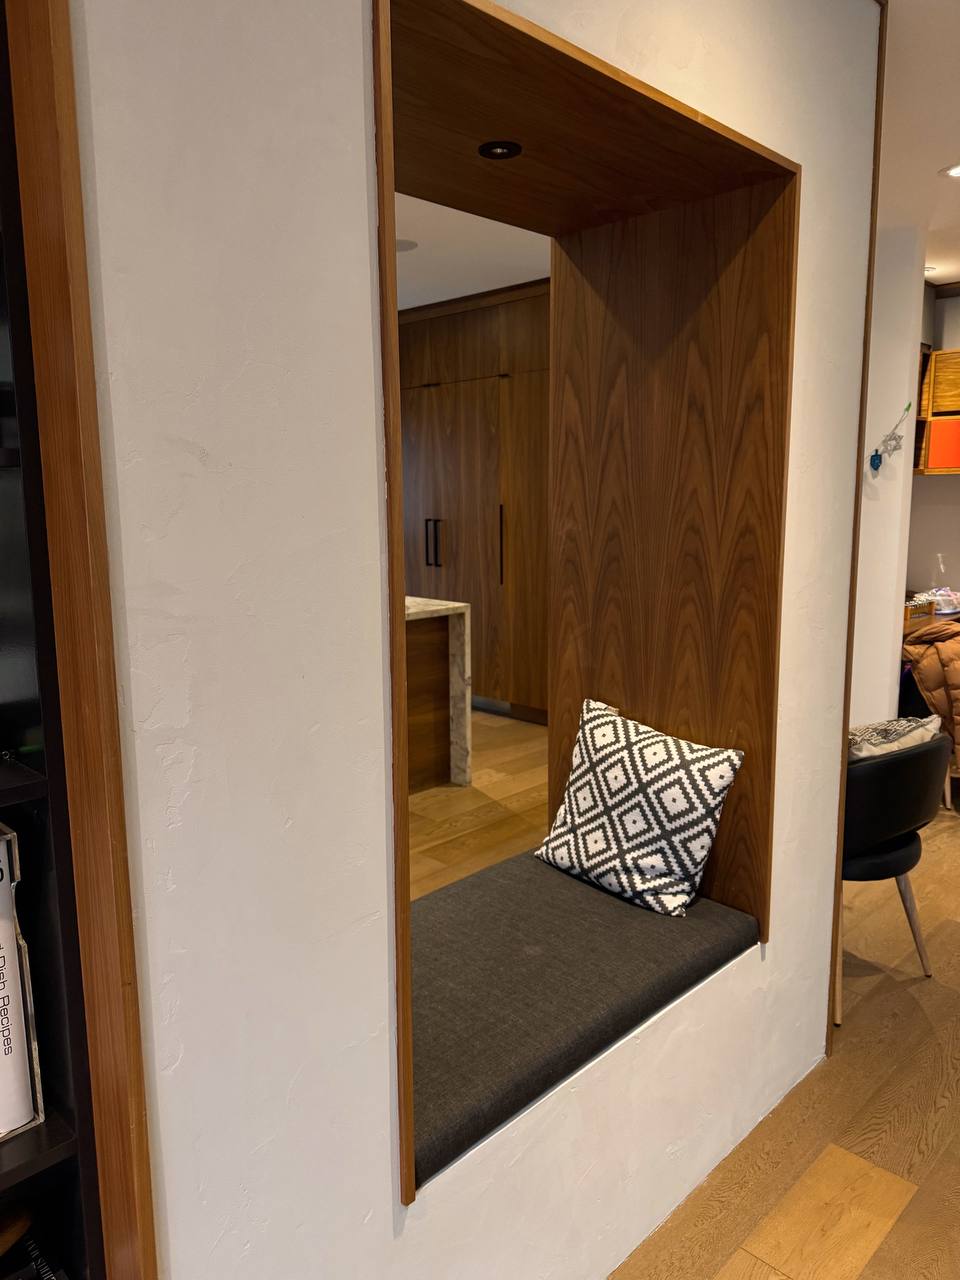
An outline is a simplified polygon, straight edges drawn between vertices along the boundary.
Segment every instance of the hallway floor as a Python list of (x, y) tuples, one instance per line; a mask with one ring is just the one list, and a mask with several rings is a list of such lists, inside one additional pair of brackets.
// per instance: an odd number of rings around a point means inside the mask
[(547, 832), (547, 754), (548, 732), (546, 726), (474, 710), (472, 724), (473, 745), (472, 786), (466, 787), (447, 785), (413, 793), (410, 797), (410, 872), (412, 900), (504, 859), (539, 846)]
[(943, 813), (924, 834), (924, 856), (912, 879), (935, 976), (924, 979), (894, 882), (845, 885), (844, 1025), (836, 1033), (834, 1054), (800, 1083), (614, 1274), (619, 1280), (960, 1280), (960, 815)]

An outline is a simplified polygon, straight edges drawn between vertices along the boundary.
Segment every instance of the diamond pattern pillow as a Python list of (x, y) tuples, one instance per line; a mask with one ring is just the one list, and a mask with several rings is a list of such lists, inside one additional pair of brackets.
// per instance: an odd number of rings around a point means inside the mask
[(587, 880), (636, 904), (667, 915), (682, 916), (696, 894), (717, 830), (724, 799), (743, 761), (742, 751), (707, 747), (675, 738), (621, 716), (604, 704), (588, 700), (584, 703), (565, 796), (548, 836), (536, 856), (578, 878)]

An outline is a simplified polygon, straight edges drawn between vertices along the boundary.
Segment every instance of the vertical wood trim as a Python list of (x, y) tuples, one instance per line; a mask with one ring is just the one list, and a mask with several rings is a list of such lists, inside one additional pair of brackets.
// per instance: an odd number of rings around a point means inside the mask
[(390, 0), (374, 0), (374, 83), (378, 216), (378, 240), (381, 347), (385, 449), (391, 691), (392, 785), (394, 816), (394, 900), (400, 1200), (405, 1206), (414, 1202), (416, 1191), (414, 1153), (409, 847), (405, 591), (402, 457), (396, 255)]
[[(846, 774), (858, 579), (862, 495), (874, 288), (886, 46), (887, 20), (888, 13), (886, 2), (882, 0), (879, 18), (873, 162), (868, 252), (868, 266), (863, 341), (862, 368), (856, 453), (856, 470), (851, 555), (851, 563), (840, 761), (840, 787), (838, 811), (833, 920), (828, 985), (831, 981), (840, 959), (838, 952), (841, 942), (840, 915), (842, 908), (842, 861), (846, 790)], [(826, 1027), (826, 1054), (830, 1055), (833, 1047), (834, 1029), (830, 996), (828, 991)]]
[(153, 1280), (157, 1273), (134, 943), (130, 901), (105, 520), (85, 248), (68, 0), (6, 0), (15, 126), (62, 721), (106, 1268), (110, 1280)]

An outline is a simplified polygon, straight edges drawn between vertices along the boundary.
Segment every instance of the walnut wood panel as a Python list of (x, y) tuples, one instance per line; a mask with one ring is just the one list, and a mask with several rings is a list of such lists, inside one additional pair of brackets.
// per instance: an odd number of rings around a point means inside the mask
[(960, 413), (960, 350), (941, 350), (933, 353), (932, 360), (933, 367), (930, 410), (934, 414), (946, 413), (953, 414)]
[(582, 698), (597, 697), (660, 729), (708, 744), (739, 747), (745, 763), (728, 799), (703, 886), (710, 896), (755, 915), (766, 938), (769, 912), (781, 577), (792, 340), (797, 182), (777, 181), (558, 239), (553, 255), (550, 600), (551, 814), (563, 793)]
[(405, 388), (496, 375), (500, 370), (500, 339), (498, 314), (496, 308), (480, 308), (449, 314), (443, 317), (404, 324), (400, 330), (400, 358), (401, 386)]
[(106, 1267), (110, 1280), (149, 1280), (157, 1275), (136, 973), (129, 887), (101, 464), (89, 305), (68, 2), (64, 0), (7, 0), (6, 7), (24, 240), (68, 800)]
[(401, 392), (403, 477), (403, 506), (406, 595), (445, 599), (439, 568), (434, 566), (432, 530), (426, 522), (440, 517), (440, 493), (437, 472), (441, 462), (442, 432), (441, 423), (444, 410), (450, 411), (450, 398), (437, 386), (408, 388)]
[(452, 410), (443, 423), (445, 436), (439, 472), (441, 518), (441, 582), (445, 598), (468, 601), (471, 606), (471, 638), (472, 688), (475, 695), (496, 699), (506, 698), (505, 638), (502, 599), (498, 570), (499, 556), (500, 450), (499, 409), (500, 378), (487, 378), (436, 388), (434, 392), (452, 400)]
[(446, 616), (406, 621), (407, 649), (408, 763), (409, 789), (411, 793), (448, 783), (450, 779), (449, 625)]
[(500, 373), (517, 373), (549, 369), (549, 291), (545, 290), (541, 294), (519, 301), (503, 303), (498, 307), (500, 334)]
[(423, 320), (480, 308), (496, 306), (503, 302), (518, 301), (531, 297), (549, 294), (549, 278), (542, 278), (513, 285), (404, 309), (399, 314), (399, 322), (401, 326)]
[(505, 683), (509, 702), (531, 708), (547, 708), (548, 538), (549, 375), (546, 369), (514, 374), (500, 381), (501, 492), (503, 505), (503, 611), (506, 672)]
[[(405, 556), (408, 594), (468, 602), (471, 606), (472, 675), (473, 689), (478, 696), (503, 699), (505, 683), (499, 575), (499, 521), (500, 485), (499, 396), (501, 379), (493, 377), (407, 389), (402, 394), (403, 427)], [(438, 520), (436, 548), (431, 531), (430, 559), (440, 562), (427, 564), (425, 520)]]
[(373, 44), (375, 133), (377, 183), (381, 361), (383, 387), (391, 698), (392, 793), (394, 820), (394, 905), (397, 1065), (397, 1132), (399, 1176), (399, 1198), (402, 1204), (412, 1204), (416, 1195), (414, 1131), (410, 923), (409, 810), (407, 751), (406, 651), (403, 489), (399, 347), (397, 307), (394, 144), (390, 0), (374, 0)]
[[(393, 60), (397, 190), (551, 236), (715, 194), (796, 170), (787, 161), (531, 23), (484, 0), (393, 0)], [(504, 137), (521, 142), (523, 154), (512, 161), (486, 161), (476, 153), (481, 142)]]
[[(549, 295), (546, 283), (520, 295), (495, 293), (489, 306), (474, 307), (472, 298), (458, 300), (466, 312), (441, 311), (400, 327), (403, 429), (405, 559), (407, 593), (469, 602), (472, 607), (473, 692), (479, 696), (542, 709), (546, 707), (546, 495), (549, 332)], [(432, 542), (428, 551), (426, 521), (440, 519), (440, 567), (426, 562), (434, 557)], [(495, 376), (463, 377), (480, 368)]]

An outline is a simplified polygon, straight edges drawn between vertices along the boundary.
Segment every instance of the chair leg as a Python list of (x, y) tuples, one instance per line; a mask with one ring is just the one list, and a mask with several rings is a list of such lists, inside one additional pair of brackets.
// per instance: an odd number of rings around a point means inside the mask
[(841, 884), (838, 924), (837, 946), (833, 978), (833, 1023), (837, 1027), (842, 1026), (842, 985), (843, 963), (843, 911), (842, 888)]
[(928, 977), (932, 977), (932, 971), (922, 933), (916, 904), (909, 875), (905, 874), (896, 877), (896, 882), (903, 906), (913, 937), (924, 974)]
[(951, 770), (952, 760), (947, 766), (944, 787), (944, 801), (945, 807), (949, 810), (953, 810), (952, 788), (952, 784), (951, 780), (952, 776)]

